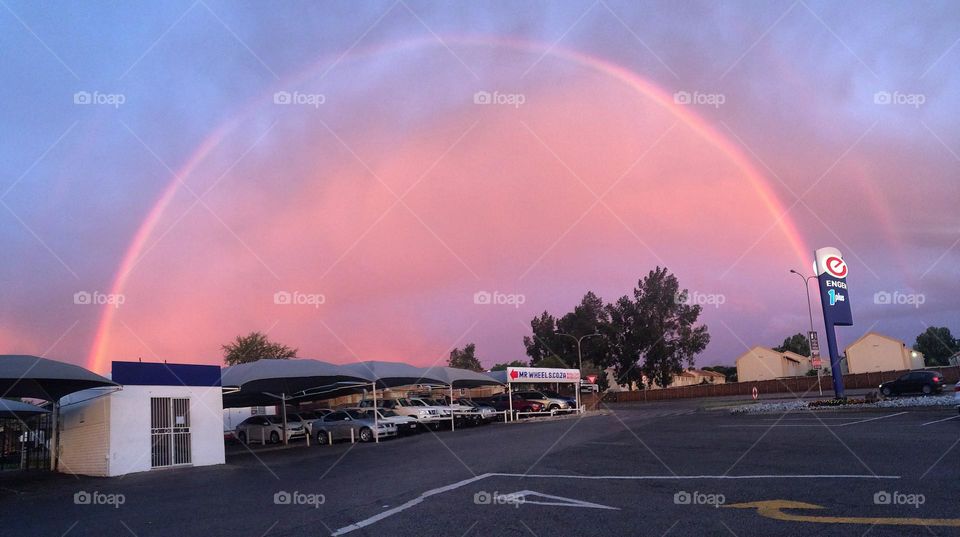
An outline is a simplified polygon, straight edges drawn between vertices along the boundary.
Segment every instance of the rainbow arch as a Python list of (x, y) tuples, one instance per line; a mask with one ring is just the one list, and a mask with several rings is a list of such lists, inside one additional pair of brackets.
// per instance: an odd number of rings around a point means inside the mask
[[(444, 36), (444, 43), (465, 46), (511, 48), (520, 51), (552, 56), (607, 75), (650, 99), (669, 111), (680, 121), (729, 158), (743, 173), (781, 229), (800, 263), (805, 266), (812, 253), (768, 181), (739, 148), (687, 107), (675, 103), (671, 94), (633, 72), (612, 62), (586, 54), (557, 46), (517, 39), (486, 36)], [(265, 101), (261, 98), (248, 102), (240, 112), (214, 130), (175, 174), (137, 230), (123, 256), (110, 289), (111, 293), (122, 293), (133, 269), (148, 249), (148, 241), (165, 211), (179, 190), (184, 180), (237, 125)], [(87, 359), (87, 368), (104, 373), (108, 365), (106, 351), (116, 308), (104, 306)], [(337, 58), (335, 65), (385, 53), (442, 45), (434, 36), (401, 41), (387, 46), (368, 47)], [(265, 95), (270, 96), (276, 91), (293, 85), (323, 68), (329, 69), (331, 64), (320, 62), (284, 80)]]

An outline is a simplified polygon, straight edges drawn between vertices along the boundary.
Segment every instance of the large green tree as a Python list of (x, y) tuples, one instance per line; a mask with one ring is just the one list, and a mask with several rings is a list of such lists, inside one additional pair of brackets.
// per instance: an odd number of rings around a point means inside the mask
[(298, 350), (279, 343), (273, 342), (263, 333), (256, 331), (244, 336), (237, 336), (232, 342), (221, 346), (225, 364), (229, 366), (256, 361), (262, 359), (287, 359), (296, 357)]
[(960, 350), (960, 341), (954, 338), (949, 328), (945, 327), (928, 327), (926, 330), (917, 336), (913, 349), (924, 354), (925, 364), (928, 366), (944, 366), (949, 365), (949, 358)]
[(530, 366), (538, 367), (544, 359), (553, 356), (562, 357), (566, 352), (564, 338), (558, 335), (556, 318), (546, 311), (532, 319), (530, 324), (532, 333), (530, 336), (524, 336), (523, 341), (527, 354), (530, 358)]
[(775, 351), (780, 352), (792, 352), (804, 356), (809, 356), (810, 352), (809, 343), (806, 336), (800, 332), (785, 339), (781, 345), (774, 348)]
[(485, 370), (476, 356), (476, 347), (474, 343), (470, 343), (462, 349), (456, 348), (451, 350), (448, 362), (448, 366), (458, 368), (481, 372)]

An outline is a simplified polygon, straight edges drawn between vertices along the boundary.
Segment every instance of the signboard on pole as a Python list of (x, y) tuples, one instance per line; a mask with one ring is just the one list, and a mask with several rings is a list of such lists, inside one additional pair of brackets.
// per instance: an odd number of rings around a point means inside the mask
[(810, 348), (811, 354), (815, 356), (819, 356), (820, 351), (817, 332), (811, 330), (808, 334), (808, 340), (810, 344)]
[(508, 382), (527, 383), (579, 383), (581, 378), (580, 371), (576, 369), (541, 368), (531, 367), (507, 367), (507, 374)]
[(830, 355), (833, 384), (836, 398), (844, 398), (844, 390), (840, 358), (836, 340), (835, 326), (851, 326), (853, 322), (847, 282), (848, 267), (838, 249), (831, 247), (826, 247), (815, 250), (815, 269), (818, 279), (829, 353)]

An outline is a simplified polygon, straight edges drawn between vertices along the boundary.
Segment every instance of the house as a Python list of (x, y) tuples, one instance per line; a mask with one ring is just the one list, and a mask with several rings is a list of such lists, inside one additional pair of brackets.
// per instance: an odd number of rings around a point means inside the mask
[(744, 382), (766, 380), (789, 377), (804, 376), (812, 368), (809, 357), (803, 356), (789, 351), (779, 352), (772, 349), (760, 346), (755, 346), (736, 359), (736, 364), (739, 382)]
[(689, 368), (681, 373), (674, 376), (670, 387), (693, 386), (703, 384), (722, 384), (726, 383), (726, 379), (725, 375), (713, 371), (699, 370), (693, 368)]
[(856, 373), (920, 369), (924, 368), (924, 358), (922, 353), (908, 348), (904, 342), (895, 338), (874, 332), (868, 332), (847, 347), (845, 351), (850, 373)]
[(59, 436), (61, 447), (59, 466), (60, 472), (96, 476), (117, 476), (129, 473), (171, 467), (223, 464), (225, 460), (223, 435), (221, 372), (219, 366), (114, 361), (112, 365), (112, 380), (122, 386), (112, 390), (94, 389), (77, 392), (62, 399), (60, 408), (61, 430)]

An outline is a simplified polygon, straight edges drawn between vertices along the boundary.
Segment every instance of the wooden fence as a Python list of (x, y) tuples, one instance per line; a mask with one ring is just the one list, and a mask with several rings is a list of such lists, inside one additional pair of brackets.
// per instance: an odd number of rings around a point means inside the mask
[[(753, 388), (757, 388), (759, 394), (784, 393), (800, 395), (817, 393), (817, 376), (807, 376), (762, 381), (729, 383), (723, 384), (706, 384), (660, 389), (651, 389), (628, 392), (609, 392), (604, 394), (603, 401), (610, 402), (656, 401), (683, 398), (717, 397), (728, 396), (751, 396)], [(871, 372), (844, 375), (844, 385), (847, 390), (876, 388), (880, 384), (897, 378), (910, 370)], [(940, 372), (949, 387), (960, 380), (960, 365), (949, 367), (931, 367), (926, 369)], [(822, 376), (821, 381), (825, 396), (832, 391), (832, 381), (830, 376)]]

